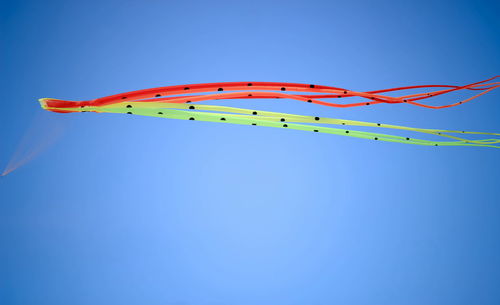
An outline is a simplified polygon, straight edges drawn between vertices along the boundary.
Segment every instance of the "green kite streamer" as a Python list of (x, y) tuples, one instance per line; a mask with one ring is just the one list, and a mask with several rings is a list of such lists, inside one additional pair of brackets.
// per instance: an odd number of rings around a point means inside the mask
[[(396, 125), (320, 117), (291, 114), (214, 105), (204, 105), (200, 104), (194, 105), (174, 103), (146, 102), (123, 102), (105, 106), (86, 106), (82, 108), (56, 108), (61, 111), (78, 112), (116, 113), (186, 120), (194, 120), (212, 122), (282, 128), (347, 136), (371, 140), (430, 146), (475, 146), (499, 148), (500, 139), (481, 139), (477, 140), (464, 138), (463, 135), (479, 135), (500, 136), (498, 133), (472, 132), (452, 130), (428, 129), (400, 126)], [(381, 129), (389, 129), (402, 130), (440, 137), (446, 139), (442, 141), (427, 140), (408, 136), (406, 137), (387, 134), (354, 130), (347, 127), (371, 127)], [(317, 124), (339, 125), (343, 128), (324, 127)], [(48, 110), (54, 110), (46, 106), (42, 100), (42, 107)]]

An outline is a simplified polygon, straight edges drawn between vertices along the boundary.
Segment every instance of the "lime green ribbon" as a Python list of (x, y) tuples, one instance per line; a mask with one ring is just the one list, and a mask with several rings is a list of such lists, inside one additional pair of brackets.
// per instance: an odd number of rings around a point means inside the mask
[[(299, 115), (222, 106), (195, 104), (173, 103), (157, 102), (125, 102), (105, 106), (77, 108), (44, 108), (48, 110), (64, 110), (74, 112), (118, 113), (187, 120), (193, 120), (224, 123), (272, 127), (291, 129), (347, 136), (372, 140), (431, 146), (477, 146), (499, 148), (496, 144), (500, 143), (500, 139), (485, 139), (475, 140), (462, 138), (456, 135), (482, 135), (499, 136), (499, 133), (471, 132), (451, 130), (429, 129), (417, 128), (386, 124), (340, 119)], [(436, 141), (400, 136), (347, 129), (347, 126), (371, 127), (402, 130), (437, 136), (447, 139), (449, 141)], [(342, 128), (336, 128), (319, 126), (316, 124), (342, 125)]]

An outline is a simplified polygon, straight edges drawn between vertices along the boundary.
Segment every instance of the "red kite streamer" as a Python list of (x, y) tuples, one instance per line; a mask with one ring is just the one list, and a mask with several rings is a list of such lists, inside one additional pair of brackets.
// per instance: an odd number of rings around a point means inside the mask
[[(69, 101), (45, 98), (46, 107), (55, 112), (73, 112), (69, 110), (59, 110), (55, 108), (78, 108), (103, 106), (128, 101), (134, 101), (176, 103), (187, 103), (211, 100), (259, 98), (285, 98), (327, 106), (344, 108), (349, 107), (366, 106), (384, 103), (391, 104), (405, 103), (421, 107), (433, 109), (439, 109), (451, 107), (463, 104), (499, 87), (500, 83), (492, 81), (500, 76), (496, 76), (486, 80), (462, 86), (444, 85), (425, 85), (401, 87), (372, 91), (360, 92), (341, 88), (311, 84), (268, 82), (229, 82), (179, 85), (153, 88), (128, 92), (85, 101)], [(461, 101), (441, 106), (434, 106), (416, 102), (462, 90), (480, 91), (480, 93)], [(437, 90), (395, 97), (383, 95), (389, 93), (411, 89), (431, 90), (440, 88)], [(352, 97), (359, 97), (369, 100), (365, 102), (347, 103), (340, 103), (328, 102), (320, 99), (342, 99)], [(315, 94), (294, 94), (286, 92), (306, 92)], [(224, 93), (224, 91), (239, 91), (237, 92)], [(278, 92), (265, 92), (267, 91), (280, 91)]]

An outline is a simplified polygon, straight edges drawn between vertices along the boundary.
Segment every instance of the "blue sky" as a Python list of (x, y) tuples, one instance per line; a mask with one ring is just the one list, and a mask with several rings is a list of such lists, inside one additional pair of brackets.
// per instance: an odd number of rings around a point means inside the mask
[[(34, 142), (63, 127), (63, 135), (42, 155), (0, 180), (0, 303), (9, 305), (78, 304), (165, 304), (169, 305), (276, 304), (500, 304), (500, 269), (499, 153), (494, 149), (467, 147), (421, 147), (278, 129), (91, 113), (61, 115), (40, 110), (36, 99), (43, 97), (80, 100), (151, 87), (192, 83), (234, 81), (270, 81), (316, 83), (363, 91), (407, 85), (472, 83), (500, 73), (499, 4), (492, 1), (101, 1), (2, 1), (0, 9), (2, 123), (0, 161), (6, 165), (29, 126)], [(436, 111), (403, 105), (380, 105), (350, 109), (337, 109), (291, 101), (261, 100), (223, 102), (240, 107), (432, 128), (496, 132), (500, 131), (498, 91), (461, 106)], [(437, 100), (444, 103), (463, 97), (464, 93)]]

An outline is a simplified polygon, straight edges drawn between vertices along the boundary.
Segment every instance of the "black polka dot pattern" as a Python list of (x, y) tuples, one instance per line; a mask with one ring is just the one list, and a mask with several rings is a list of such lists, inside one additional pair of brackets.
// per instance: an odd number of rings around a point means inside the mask
[[(400, 88), (363, 92), (350, 91), (338, 88), (322, 86), (317, 87), (313, 84), (269, 83), (236, 82), (223, 83), (200, 84), (184, 85), (162, 87), (135, 91), (87, 101), (75, 102), (69, 110), (63, 107), (58, 111), (57, 107), (41, 99), (43, 108), (58, 112), (78, 112), (80, 107), (80, 112), (106, 112), (157, 116), (176, 117), (183, 112), (182, 119), (207, 121), (226, 121), (263, 126), (279, 127), (337, 134), (344, 132), (350, 136), (382, 141), (403, 142), (407, 144), (414, 144), (435, 146), (462, 145), (468, 144), (476, 146), (496, 146), (497, 141), (490, 141), (480, 140), (476, 141), (464, 139), (460, 136), (446, 142), (438, 140), (419, 140), (402, 136), (386, 136), (381, 134), (359, 131), (354, 127), (381, 127), (408, 130), (448, 137), (448, 132), (457, 133), (461, 131), (443, 131), (443, 133), (419, 128), (408, 128), (378, 123), (363, 122), (359, 123), (309, 116), (298, 116), (260, 111), (260, 115), (253, 124), (249, 116), (257, 116), (257, 111), (243, 109), (231, 111), (231, 107), (201, 105), (197, 104), (184, 106), (180, 105), (174, 106), (175, 103), (191, 103), (188, 97), (196, 98), (195, 102), (206, 99), (200, 95), (189, 95), (198, 92), (203, 94), (207, 93), (207, 99), (220, 100), (228, 97), (226, 92), (216, 95), (217, 91), (234, 90), (241, 92), (231, 93), (231, 98), (257, 97), (282, 99), (288, 97), (305, 102), (324, 104), (328, 106), (342, 107), (374, 105), (382, 103), (406, 103), (431, 108), (444, 108), (461, 104), (467, 101), (455, 101), (450, 105), (434, 106), (420, 104), (420, 100), (441, 95), (440, 90), (405, 96), (386, 96), (384, 92), (391, 92), (404, 89)], [(323, 103), (322, 99), (341, 98), (348, 96), (365, 98), (365, 101), (348, 103)], [(151, 103), (147, 106), (142, 105), (156, 100), (153, 98), (159, 98), (155, 101), (166, 100), (171, 103), (168, 107), (157, 106), (161, 103)], [(257, 96), (251, 95), (256, 89), (276, 91), (272, 93), (257, 92)], [(342, 127), (322, 127), (324, 123), (329, 123), (348, 126)], [(176, 100), (170, 101), (169, 94), (176, 94)], [(337, 129), (354, 126), (353, 130)], [(474, 90), (484, 90), (488, 88), (480, 88), (476, 85)], [(298, 93), (291, 95), (295, 91), (301, 91), (310, 93)], [(101, 107), (107, 105), (117, 105), (114, 107)], [(178, 110), (168, 110), (164, 108), (172, 108)], [(199, 112), (206, 109), (211, 112)], [(303, 124), (292, 124), (296, 121)], [(468, 89), (470, 85), (462, 87)], [(291, 91), (279, 93), (277, 91)], [(189, 109), (198, 111), (185, 111)], [(220, 113), (214, 112), (220, 109)], [(183, 90), (194, 90), (185, 92)]]

